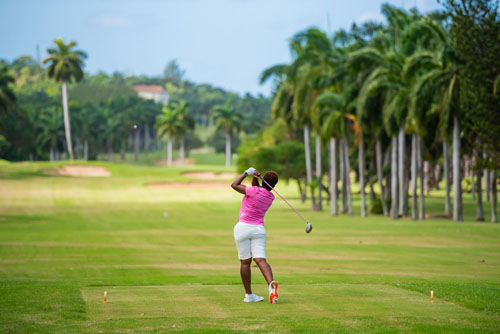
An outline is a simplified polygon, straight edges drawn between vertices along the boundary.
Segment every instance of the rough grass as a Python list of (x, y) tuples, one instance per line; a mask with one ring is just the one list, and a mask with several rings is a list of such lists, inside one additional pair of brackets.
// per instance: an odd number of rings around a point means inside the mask
[[(253, 333), (360, 333), (422, 332), (453, 333), (500, 332), (500, 225), (474, 222), (474, 203), (468, 194), (464, 200), (466, 222), (457, 223), (444, 219), (432, 219), (414, 222), (410, 219), (395, 220), (371, 215), (366, 218), (342, 216), (332, 217), (326, 212), (311, 212), (309, 203), (300, 204), (295, 185), (278, 184), (278, 189), (315, 225), (312, 234), (305, 234), (303, 224), (278, 198), (266, 218), (268, 237), (268, 257), (280, 286), (280, 304), (244, 304), (232, 228), (237, 217), (241, 196), (230, 189), (207, 189), (148, 187), (147, 183), (168, 181), (183, 182), (191, 181), (182, 171), (224, 171), (223, 167), (190, 166), (174, 168), (98, 163), (112, 171), (113, 176), (106, 178), (79, 178), (44, 175), (39, 171), (64, 164), (58, 163), (0, 164), (0, 333), (158, 333), (172, 331), (187, 333), (227, 333), (238, 331)], [(427, 198), (427, 212), (432, 215), (442, 212), (442, 196), (438, 193)], [(253, 267), (253, 286), (256, 293), (265, 295), (267, 289), (258, 269)], [(430, 304), (429, 294), (433, 289), (436, 301)], [(108, 291), (108, 303), (103, 303), (103, 292)], [(355, 196), (356, 214), (359, 199)]]

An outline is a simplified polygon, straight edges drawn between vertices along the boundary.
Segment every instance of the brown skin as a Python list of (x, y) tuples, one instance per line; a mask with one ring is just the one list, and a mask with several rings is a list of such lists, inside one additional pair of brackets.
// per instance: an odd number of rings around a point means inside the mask
[[(246, 294), (252, 294), (251, 285), (251, 264), (252, 258), (240, 260), (241, 264), (240, 269), (240, 273), (245, 290)], [(254, 258), (254, 260), (269, 285), (273, 280), (273, 275), (272, 270), (270, 266), (267, 262), (265, 258)], [(246, 186), (240, 183), (247, 177), (244, 173), (236, 178), (231, 185), (234, 190), (242, 194), (246, 195)], [(260, 186), (258, 179), (260, 173), (256, 170), (253, 177), (252, 182), (252, 186)]]

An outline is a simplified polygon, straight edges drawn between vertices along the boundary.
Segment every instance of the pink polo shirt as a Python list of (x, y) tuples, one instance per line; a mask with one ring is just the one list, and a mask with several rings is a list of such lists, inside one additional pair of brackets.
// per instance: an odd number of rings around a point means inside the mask
[(243, 198), (238, 220), (240, 222), (246, 223), (254, 225), (264, 225), (264, 217), (267, 211), (275, 198), (273, 194), (264, 188), (256, 186), (246, 186), (246, 193)]

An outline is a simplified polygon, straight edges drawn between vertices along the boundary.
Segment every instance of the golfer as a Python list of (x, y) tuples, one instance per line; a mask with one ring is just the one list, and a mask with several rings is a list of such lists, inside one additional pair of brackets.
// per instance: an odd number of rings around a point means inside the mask
[[(261, 271), (269, 286), (269, 299), (271, 304), (278, 302), (278, 283), (273, 280), (273, 275), (272, 270), (266, 259), (266, 231), (264, 227), (264, 216), (275, 198), (271, 191), (278, 181), (278, 174), (273, 171), (268, 171), (263, 177), (265, 181), (262, 188), (259, 184), (258, 178), (260, 174), (255, 168), (251, 167), (236, 179), (230, 186), (235, 190), (244, 195), (239, 215), (238, 222), (234, 228), (234, 236), (241, 264), (240, 271), (243, 285), (246, 293), (243, 302), (260, 302), (265, 298), (253, 294), (251, 287), (251, 263), (253, 259)], [(247, 187), (240, 183), (249, 175), (253, 175), (252, 186)]]

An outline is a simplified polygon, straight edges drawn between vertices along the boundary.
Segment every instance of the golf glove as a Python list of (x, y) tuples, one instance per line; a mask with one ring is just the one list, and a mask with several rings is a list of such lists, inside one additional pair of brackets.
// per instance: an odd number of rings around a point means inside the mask
[(245, 171), (245, 175), (254, 175), (254, 174), (256, 170), (255, 168), (251, 167)]

